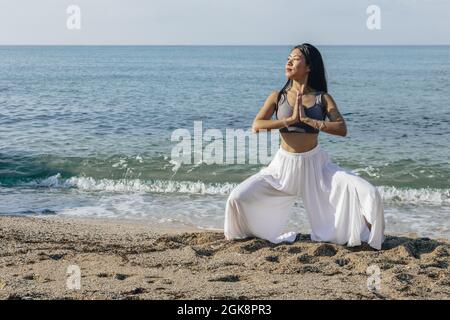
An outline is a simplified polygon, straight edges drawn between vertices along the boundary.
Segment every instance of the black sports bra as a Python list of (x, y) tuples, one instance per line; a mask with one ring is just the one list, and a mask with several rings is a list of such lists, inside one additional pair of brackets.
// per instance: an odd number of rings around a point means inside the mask
[[(326, 115), (326, 111), (324, 106), (322, 102), (322, 96), (323, 92), (316, 92), (316, 97), (314, 106), (309, 107), (305, 107), (305, 114), (310, 118), (318, 120), (325, 120)], [(293, 112), (293, 107), (289, 103), (287, 98), (285, 94), (283, 94), (278, 104), (277, 109), (275, 113), (277, 119), (282, 119), (287, 118), (291, 116)], [(302, 122), (298, 122), (288, 127), (280, 128), (278, 132), (291, 132), (314, 133), (318, 133), (319, 130), (308, 125)]]

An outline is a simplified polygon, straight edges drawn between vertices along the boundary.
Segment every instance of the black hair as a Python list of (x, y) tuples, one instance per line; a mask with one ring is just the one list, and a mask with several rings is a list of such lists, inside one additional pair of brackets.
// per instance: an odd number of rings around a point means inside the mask
[[(307, 85), (308, 86), (316, 91), (318, 91), (326, 93), (328, 89), (327, 84), (325, 68), (323, 60), (321, 55), (318, 49), (312, 45), (307, 43), (303, 43), (305, 44), (298, 45), (292, 48), (291, 52), (296, 49), (300, 50), (305, 58), (306, 63), (310, 70), (308, 78)], [(288, 79), (286, 83), (283, 87), (278, 94), (277, 101), (275, 109), (275, 114), (276, 112), (281, 98), (286, 99), (286, 92), (292, 85), (293, 80)]]

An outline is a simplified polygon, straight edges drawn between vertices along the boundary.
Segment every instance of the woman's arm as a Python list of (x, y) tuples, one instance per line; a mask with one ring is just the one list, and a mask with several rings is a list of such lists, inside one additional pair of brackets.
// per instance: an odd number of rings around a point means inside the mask
[(334, 100), (327, 92), (323, 96), (323, 102), (325, 106), (327, 111), (327, 115), (330, 121), (320, 121), (306, 117), (299, 119), (303, 122), (315, 128), (319, 128), (322, 122), (324, 123), (324, 127), (323, 124), (321, 131), (331, 134), (345, 137), (347, 134), (347, 129), (346, 124), (344, 119), (340, 113)]
[(254, 120), (252, 126), (252, 131), (256, 133), (257, 132), (262, 129), (266, 129), (270, 131), (272, 129), (277, 129), (285, 127), (286, 124), (290, 125), (296, 122), (295, 118), (293, 117), (288, 118), (284, 119), (271, 119), (272, 116), (275, 110), (276, 103), (278, 92), (274, 90), (269, 96), (266, 100), (263, 106), (259, 111)]

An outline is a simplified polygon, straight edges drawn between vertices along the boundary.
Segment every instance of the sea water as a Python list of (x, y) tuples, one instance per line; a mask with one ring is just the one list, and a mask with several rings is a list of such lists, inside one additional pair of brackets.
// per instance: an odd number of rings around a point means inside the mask
[[(55, 215), (75, 217), (132, 219), (147, 223), (170, 225), (178, 224), (215, 229), (222, 229), (227, 196), (236, 185), (260, 169), (264, 163), (223, 163), (209, 164), (204, 161), (180, 164), (172, 159), (171, 152), (178, 142), (171, 137), (178, 128), (194, 133), (194, 122), (201, 121), (203, 131), (216, 128), (225, 135), (225, 128), (249, 130), (254, 117), (270, 93), (285, 84), (284, 65), (291, 47), (282, 46), (0, 46), (0, 214), (29, 215)], [(376, 185), (384, 199), (387, 233), (416, 233), (423, 236), (450, 238), (450, 46), (319, 46), (325, 62), (330, 92), (346, 121), (349, 135), (342, 137), (320, 133), (319, 142), (335, 163)], [(309, 226), (301, 199), (294, 205), (287, 229), (309, 232)]]

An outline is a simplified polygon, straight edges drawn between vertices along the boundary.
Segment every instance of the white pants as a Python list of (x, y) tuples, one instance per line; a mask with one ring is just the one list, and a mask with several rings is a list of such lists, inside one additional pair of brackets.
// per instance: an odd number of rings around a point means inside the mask
[[(381, 197), (377, 189), (367, 181), (351, 172), (345, 170), (332, 162), (327, 152), (318, 144), (315, 148), (306, 152), (298, 153), (292, 153), (280, 147), (269, 165), (245, 180), (232, 190), (226, 204), (225, 215), (224, 232), (226, 239), (241, 239), (249, 237), (256, 237), (265, 239), (273, 243), (292, 242), (296, 240), (296, 232), (290, 232), (282, 234), (296, 199), (301, 196), (312, 230), (310, 238), (314, 241), (330, 242), (352, 246), (360, 245), (362, 241), (379, 250), (384, 240), (384, 230), (385, 226), (383, 205)], [(371, 225), (371, 230), (367, 226), (366, 221)]]

